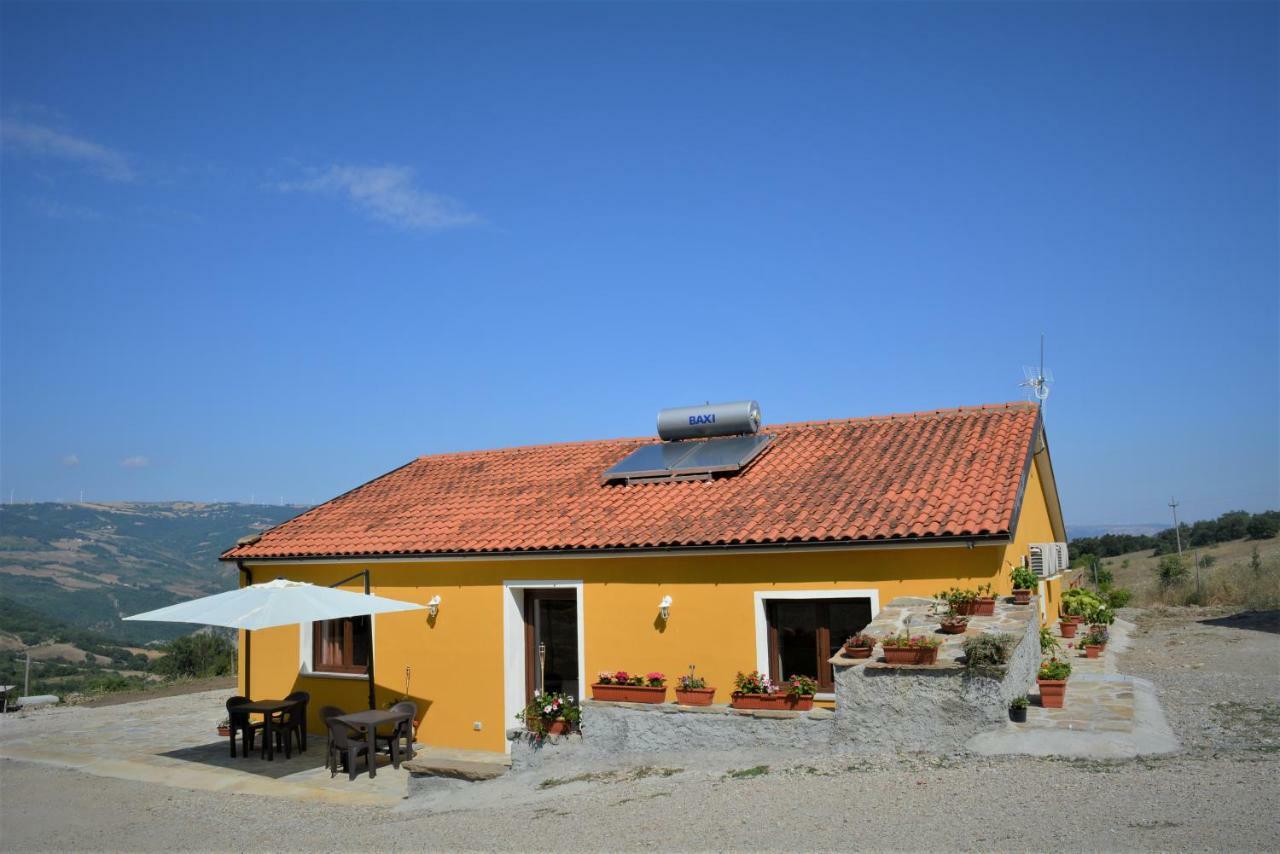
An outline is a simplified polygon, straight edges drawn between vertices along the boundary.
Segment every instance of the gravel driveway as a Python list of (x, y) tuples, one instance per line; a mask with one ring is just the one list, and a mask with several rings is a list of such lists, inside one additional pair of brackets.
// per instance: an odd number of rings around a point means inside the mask
[(1275, 744), (1280, 637), (1264, 617), (1204, 624), (1227, 614), (1194, 611), (1160, 615), (1136, 615), (1141, 629), (1121, 669), (1156, 681), (1174, 727), (1191, 749), (1180, 755), (1117, 763), (1022, 758), (914, 757), (872, 760), (838, 759), (773, 761), (763, 768), (744, 756), (741, 766), (699, 767), (692, 763), (610, 770), (581, 779), (505, 778), (492, 784), (442, 784), (440, 797), (399, 808), (343, 807), (169, 788), (8, 761), (0, 763), (0, 838), (6, 851), (34, 850), (459, 849), (548, 850), (653, 849), (869, 849), (1276, 850), (1280, 845), (1280, 762)]

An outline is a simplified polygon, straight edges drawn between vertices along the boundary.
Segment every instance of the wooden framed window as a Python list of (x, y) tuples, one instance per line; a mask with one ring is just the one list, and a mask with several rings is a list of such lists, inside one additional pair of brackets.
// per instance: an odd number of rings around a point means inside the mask
[(807, 675), (818, 682), (820, 692), (834, 692), (833, 670), (829, 661), (848, 637), (861, 631), (872, 619), (870, 599), (863, 597), (848, 598), (788, 599), (766, 600), (765, 607), (768, 630), (768, 650), (770, 678), (779, 681), (792, 675)]
[(313, 648), (312, 669), (317, 672), (360, 674), (367, 673), (371, 640), (371, 617), (364, 616), (313, 622)]

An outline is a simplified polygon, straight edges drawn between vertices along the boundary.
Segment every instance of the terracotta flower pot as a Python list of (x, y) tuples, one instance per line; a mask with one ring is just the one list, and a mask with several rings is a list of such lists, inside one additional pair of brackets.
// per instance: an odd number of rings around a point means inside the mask
[(1025, 605), (1030, 603), (1030, 598), (1033, 592), (1029, 589), (1014, 589), (1013, 592), (1014, 603), (1020, 605)]
[(873, 650), (872, 646), (852, 647), (845, 645), (842, 650), (842, 653), (845, 657), (855, 659), (865, 659), (870, 657)]
[(1085, 644), (1086, 658), (1094, 659), (1099, 658), (1101, 652), (1103, 648), (1103, 645), (1089, 644)]
[(737, 709), (803, 711), (812, 710), (814, 695), (804, 695), (796, 697), (783, 693), (767, 694), (749, 694), (734, 692), (731, 696), (731, 707)]
[[(546, 735), (551, 736), (555, 736), (568, 734), (572, 728), (569, 722), (563, 719), (557, 719), (546, 724)], [(526, 727), (532, 732), (536, 732), (535, 718), (526, 717)]]
[(1060, 624), (1061, 637), (1066, 638), (1072, 638), (1076, 636), (1078, 625), (1073, 622), (1069, 622), (1064, 619)]
[(591, 686), (593, 700), (617, 702), (652, 703), (661, 703), (665, 701), (666, 691), (666, 686), (657, 687), (624, 685), (606, 685), (597, 683)]
[(957, 603), (951, 606), (954, 614), (958, 616), (974, 616), (977, 612), (977, 607), (976, 600)]
[(1108, 632), (1108, 626), (1104, 624), (1091, 624), (1090, 629), (1094, 632)]
[(1041, 697), (1041, 706), (1047, 708), (1062, 708), (1064, 703), (1067, 680), (1057, 680), (1037, 679)]
[(1060, 618), (1062, 622), (1068, 622), (1077, 625), (1081, 624), (1083, 621), (1083, 617), (1079, 615), (1064, 615)]
[(221, 725), (217, 727), (217, 732), (219, 736), (224, 737), (229, 737), (231, 733), (231, 728), (228, 726)]
[(676, 688), (675, 691), (677, 704), (696, 706), (707, 706), (711, 705), (716, 689), (714, 688), (684, 689)]
[(975, 600), (974, 605), (973, 615), (978, 616), (994, 616), (995, 602), (995, 597), (982, 597)]
[(938, 651), (938, 647), (884, 647), (885, 662), (889, 664), (912, 665), (927, 665), (936, 663)]
[(967, 618), (946, 618), (941, 621), (940, 627), (940, 631), (945, 634), (961, 634), (966, 631), (968, 624)]

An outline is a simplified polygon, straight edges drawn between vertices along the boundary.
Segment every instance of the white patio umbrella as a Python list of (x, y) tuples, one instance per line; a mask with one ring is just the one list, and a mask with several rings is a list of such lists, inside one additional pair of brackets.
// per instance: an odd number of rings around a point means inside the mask
[[(421, 609), (424, 605), (278, 578), (269, 582), (250, 585), (237, 589), (123, 618), (132, 621), (184, 622), (251, 630), (308, 622)], [(373, 666), (371, 660), (368, 669), (371, 707), (374, 703)], [(246, 693), (249, 685), (249, 660), (245, 657)]]

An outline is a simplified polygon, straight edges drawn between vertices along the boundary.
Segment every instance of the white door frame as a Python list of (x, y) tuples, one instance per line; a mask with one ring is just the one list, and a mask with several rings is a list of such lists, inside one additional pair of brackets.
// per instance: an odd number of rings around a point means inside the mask
[[(571, 589), (575, 591), (577, 632), (579, 693), (586, 691), (585, 666), (585, 636), (582, 580), (503, 580), (504, 718), (503, 731), (520, 726), (515, 719), (526, 703), (524, 592), (529, 589)], [(507, 739), (504, 749), (510, 753), (511, 743)]]

